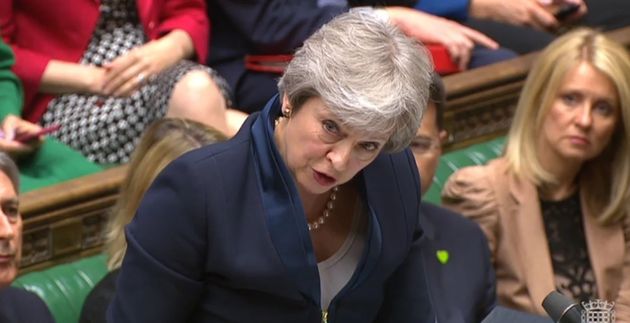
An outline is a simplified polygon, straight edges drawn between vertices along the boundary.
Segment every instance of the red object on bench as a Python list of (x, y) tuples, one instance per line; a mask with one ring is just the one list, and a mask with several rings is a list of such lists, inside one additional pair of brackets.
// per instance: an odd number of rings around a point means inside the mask
[[(281, 74), (283, 73), (286, 66), (292, 58), (294, 56), (284, 54), (286, 55), (247, 55), (245, 58), (245, 68), (251, 71)], [(445, 75), (455, 73), (460, 71), (458, 67), (451, 58), (447, 50), (444, 46), (437, 44), (428, 44), (426, 46), (432, 56), (436, 72), (441, 75)]]
[(456, 73), (460, 71), (459, 67), (457, 66), (450, 56), (447, 49), (443, 45), (437, 44), (427, 44), (426, 46), (430, 53), (433, 59), (435, 71), (442, 76), (445, 75)]

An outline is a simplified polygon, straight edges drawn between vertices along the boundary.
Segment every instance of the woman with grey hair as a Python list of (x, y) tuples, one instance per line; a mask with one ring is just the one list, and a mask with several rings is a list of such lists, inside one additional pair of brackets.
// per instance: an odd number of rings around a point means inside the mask
[(236, 137), (226, 142), (205, 147), (185, 155), (166, 167), (145, 195), (136, 215), (127, 229), (127, 249), (117, 284), (117, 293), (107, 316), (111, 322), (224, 322), (434, 322), (418, 243), (423, 234), (417, 223), (420, 189), (418, 172), (411, 154), (405, 148), (414, 136), (427, 101), (431, 63), (423, 47), (405, 36), (385, 19), (370, 9), (361, 9), (339, 16), (316, 32), (295, 55), (280, 82), (280, 95), (272, 99), (261, 112), (251, 115)]

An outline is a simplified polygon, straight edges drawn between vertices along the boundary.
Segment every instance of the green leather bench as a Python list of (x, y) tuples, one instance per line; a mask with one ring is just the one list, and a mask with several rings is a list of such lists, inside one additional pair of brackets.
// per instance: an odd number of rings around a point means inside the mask
[(430, 190), (425, 193), (423, 200), (437, 205), (441, 204), (441, 192), (446, 181), (453, 172), (463, 167), (475, 165), (481, 165), (485, 164), (489, 161), (498, 157), (502, 154), (505, 141), (505, 137), (500, 137), (486, 142), (477, 144), (445, 154), (441, 157), (439, 165), (433, 180)]
[[(21, 276), (14, 282), (15, 286), (27, 289), (39, 295), (47, 304), (58, 323), (74, 323), (78, 322), (82, 306), (86, 297), (90, 291), (107, 273), (105, 255), (97, 255), (66, 264), (58, 265), (48, 269), (36, 272), (32, 272)], [(448, 153), (442, 156), (431, 188), (425, 196), (425, 200), (436, 204), (440, 204), (440, 192), (444, 183), (453, 172), (461, 167), (484, 164), (488, 161), (501, 155), (504, 143), (504, 138), (499, 138), (483, 143), (474, 145), (464, 149)]]
[(57, 323), (74, 323), (78, 322), (82, 307), (85, 299), (93, 287), (107, 274), (106, 259), (104, 255), (98, 255), (86, 258), (69, 263), (55, 266), (42, 271), (28, 273), (19, 277), (13, 284), (14, 286), (24, 288), (39, 295), (48, 306), (54, 317)]

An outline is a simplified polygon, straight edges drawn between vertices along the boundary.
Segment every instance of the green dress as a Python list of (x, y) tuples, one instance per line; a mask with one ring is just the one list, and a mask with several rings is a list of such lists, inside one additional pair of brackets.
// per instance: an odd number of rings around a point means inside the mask
[[(46, 138), (40, 148), (34, 153), (19, 160), (18, 164), (20, 171), (20, 191), (25, 192), (100, 171), (104, 168), (89, 161), (78, 152), (63, 144), (51, 138)], [(10, 69), (14, 62), (13, 52), (0, 38), (0, 122), (9, 114), (20, 116), (22, 111), (23, 95), (21, 84), (17, 77), (12, 73)]]

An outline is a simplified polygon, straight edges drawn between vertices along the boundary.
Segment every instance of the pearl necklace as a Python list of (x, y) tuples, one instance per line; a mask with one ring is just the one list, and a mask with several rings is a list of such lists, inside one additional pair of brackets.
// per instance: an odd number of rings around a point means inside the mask
[(338, 185), (332, 189), (332, 190), (325, 208), (322, 215), (314, 221), (310, 222), (307, 221), (309, 231), (314, 231), (320, 228), (326, 221), (329, 218), (334, 207), (334, 202), (336, 199), (336, 194), (338, 190)]

